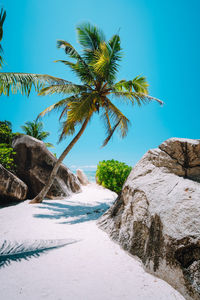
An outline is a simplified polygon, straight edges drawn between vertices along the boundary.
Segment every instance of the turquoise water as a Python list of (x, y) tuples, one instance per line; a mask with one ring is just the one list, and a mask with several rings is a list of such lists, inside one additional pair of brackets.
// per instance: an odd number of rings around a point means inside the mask
[[(89, 181), (89, 182), (93, 183), (91, 182), (96, 182), (95, 176), (96, 174), (96, 170), (85, 170), (80, 168), (85, 174), (87, 177)], [(76, 170), (72, 170), (72, 171), (76, 176)]]
[(96, 182), (95, 178), (96, 170), (85, 171), (84, 169), (84, 172), (87, 177), (90, 183), (91, 182)]

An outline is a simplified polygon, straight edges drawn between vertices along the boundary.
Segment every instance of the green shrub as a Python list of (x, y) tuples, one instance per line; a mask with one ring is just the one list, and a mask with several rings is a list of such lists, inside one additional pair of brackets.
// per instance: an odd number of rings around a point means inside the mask
[(12, 126), (10, 122), (8, 121), (0, 121), (0, 164), (1, 164), (7, 169), (12, 172), (16, 171), (15, 170), (14, 157), (15, 153), (12, 147), (12, 139), (14, 135), (12, 132)]
[(11, 171), (14, 172), (15, 168), (14, 159), (14, 155), (16, 154), (13, 149), (12, 147), (11, 147), (7, 144), (0, 144), (0, 164), (2, 164), (6, 169)]
[(107, 188), (119, 194), (121, 191), (124, 183), (130, 173), (132, 169), (133, 168), (129, 166), (124, 163), (114, 160), (108, 160), (106, 161), (104, 160), (98, 163), (96, 174), (97, 182), (106, 188)]
[(0, 121), (0, 144), (4, 143), (7, 144), (11, 145), (13, 136), (12, 130), (12, 126), (10, 122), (8, 121)]

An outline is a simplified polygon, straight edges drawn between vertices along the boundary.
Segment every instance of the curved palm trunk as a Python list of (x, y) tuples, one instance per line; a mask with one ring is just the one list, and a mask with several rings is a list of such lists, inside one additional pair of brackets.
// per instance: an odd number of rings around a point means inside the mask
[(58, 170), (63, 160), (81, 136), (83, 133), (89, 121), (90, 117), (88, 117), (84, 122), (80, 130), (71, 142), (63, 152), (57, 161), (54, 167), (46, 184), (37, 196), (28, 203), (32, 204), (37, 203), (41, 203), (44, 198), (52, 185), (55, 178)]

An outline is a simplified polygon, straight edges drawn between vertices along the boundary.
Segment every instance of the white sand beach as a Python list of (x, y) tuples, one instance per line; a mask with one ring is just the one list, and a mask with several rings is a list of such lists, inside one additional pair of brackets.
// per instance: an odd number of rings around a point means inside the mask
[[(5, 252), (5, 243), (3, 248), (3, 240), (10, 241), (9, 247), (22, 244), (24, 249), (33, 247), (55, 245), (55, 249), (50, 249), (34, 255), (34, 250), (25, 257), (9, 255), (13, 250), (4, 257), (0, 255), (0, 300), (38, 300), (42, 299), (55, 300), (113, 300), (117, 299), (130, 300), (179, 300), (184, 299), (178, 292), (165, 282), (145, 272), (141, 264), (137, 259), (130, 256), (115, 243), (102, 231), (96, 226), (96, 220), (99, 216), (116, 198), (116, 194), (93, 183), (83, 188), (83, 192), (62, 200), (45, 200), (42, 204), (30, 205), (26, 201), (17, 205), (0, 209), (0, 226), (1, 230), (0, 253)], [(59, 244), (65, 244), (65, 246), (56, 248)]]

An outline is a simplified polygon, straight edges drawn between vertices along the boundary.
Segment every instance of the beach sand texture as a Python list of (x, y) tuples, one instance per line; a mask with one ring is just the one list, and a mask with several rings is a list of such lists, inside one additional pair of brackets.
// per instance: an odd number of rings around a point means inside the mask
[(13, 300), (38, 300), (42, 299), (55, 300), (113, 300), (117, 299), (130, 300), (179, 300), (184, 299), (178, 292), (165, 282), (145, 272), (140, 262), (129, 255), (116, 244), (110, 240), (106, 234), (97, 227), (96, 220), (102, 213), (116, 198), (116, 194), (95, 184), (91, 184), (83, 188), (83, 192), (62, 200), (45, 200), (42, 204), (34, 205), (29, 205), (27, 201), (15, 206), (0, 209), (0, 223), (1, 233), (0, 250), (4, 240), (10, 241), (10, 245), (23, 244), (24, 250), (41, 244), (45, 246), (65, 244), (65, 246), (42, 251), (36, 255), (27, 255), (26, 259), (21, 256), (17, 258), (7, 257), (1, 258), (0, 265), (0, 299)]

